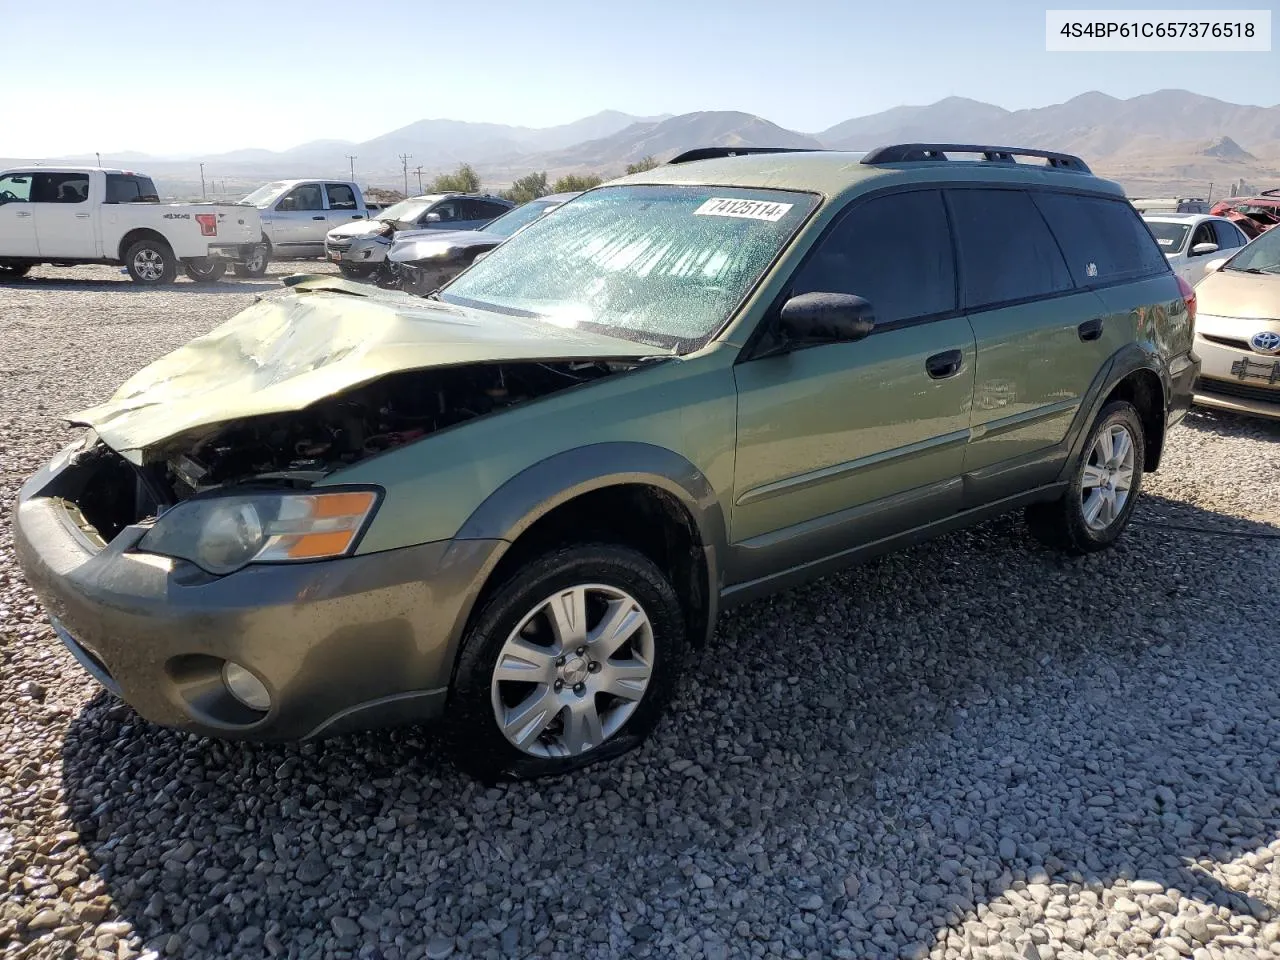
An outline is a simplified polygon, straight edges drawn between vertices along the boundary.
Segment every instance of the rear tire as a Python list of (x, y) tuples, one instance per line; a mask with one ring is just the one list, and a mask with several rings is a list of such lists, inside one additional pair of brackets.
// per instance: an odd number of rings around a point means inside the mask
[(1091, 429), (1069, 479), (1067, 491), (1060, 500), (1028, 506), (1025, 519), (1033, 536), (1043, 544), (1073, 555), (1082, 555), (1106, 549), (1113, 545), (1128, 525), (1140, 493), (1145, 445), (1142, 421), (1137, 409), (1126, 401), (1115, 401), (1104, 407)]
[(218, 282), (225, 274), (227, 265), (224, 261), (205, 258), (193, 258), (183, 262), (185, 275), (194, 282), (204, 284)]
[(24, 264), (8, 265), (0, 264), (0, 281), (16, 279), (23, 277), (28, 273), (32, 265), (28, 264)]
[(239, 278), (257, 279), (266, 275), (270, 261), (271, 250), (268, 242), (264, 236), (262, 242), (262, 253), (242, 263), (238, 263), (233, 266), (233, 274)]
[(172, 283), (176, 278), (178, 262), (168, 244), (158, 240), (142, 239), (134, 243), (126, 250), (124, 261), (127, 273), (136, 284), (153, 286)]
[(685, 618), (675, 590), (654, 563), (635, 549), (596, 542), (553, 550), (525, 564), (490, 595), (464, 637), (443, 730), (445, 746), (456, 766), (485, 782), (553, 776), (618, 756), (640, 745), (657, 722), (679, 676), (686, 640)]

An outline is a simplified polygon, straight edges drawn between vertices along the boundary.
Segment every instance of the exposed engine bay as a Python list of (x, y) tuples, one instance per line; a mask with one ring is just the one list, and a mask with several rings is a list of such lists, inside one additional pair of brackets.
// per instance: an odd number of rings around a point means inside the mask
[(335, 470), (422, 438), (439, 430), (635, 367), (635, 362), (589, 361), (558, 361), (492, 364), (396, 373), (296, 412), (274, 414), (218, 425), (202, 437), (179, 436), (152, 455), (161, 460), (177, 500), (207, 489), (251, 480), (304, 486)]
[(98, 441), (81, 450), (45, 493), (62, 499), (76, 523), (101, 547), (130, 525), (159, 515), (175, 503), (214, 488), (245, 484), (305, 488), (332, 471), (415, 441), (446, 428), (636, 367), (641, 361), (591, 360), (505, 363), (440, 368), (395, 373), (295, 412), (276, 413), (213, 425), (195, 434), (179, 434), (149, 450), (147, 460), (139, 467)]

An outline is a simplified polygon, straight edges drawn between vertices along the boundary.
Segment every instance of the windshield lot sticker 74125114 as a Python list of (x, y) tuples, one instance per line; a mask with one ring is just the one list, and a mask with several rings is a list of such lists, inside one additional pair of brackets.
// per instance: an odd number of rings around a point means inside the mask
[(778, 221), (792, 208), (793, 204), (753, 200), (713, 197), (704, 202), (699, 208), (694, 211), (695, 215), (716, 216), (762, 220), (774, 222)]

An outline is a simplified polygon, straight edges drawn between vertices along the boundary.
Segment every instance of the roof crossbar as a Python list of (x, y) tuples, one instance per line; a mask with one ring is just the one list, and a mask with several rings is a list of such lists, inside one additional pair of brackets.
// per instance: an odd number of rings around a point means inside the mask
[(677, 164), (701, 160), (759, 154), (802, 152), (816, 152), (816, 148), (766, 147), (743, 147), (710, 146), (691, 149), (681, 153), (669, 160), (667, 164)]
[(947, 153), (965, 153), (982, 155), (983, 162), (1006, 163), (1016, 163), (1016, 157), (1034, 157), (1046, 160), (1049, 167), (1084, 173), (1092, 173), (1082, 159), (1077, 156), (1065, 153), (1027, 148), (969, 144), (931, 143), (906, 143), (879, 147), (865, 154), (859, 162), (870, 165), (937, 160), (948, 161)]

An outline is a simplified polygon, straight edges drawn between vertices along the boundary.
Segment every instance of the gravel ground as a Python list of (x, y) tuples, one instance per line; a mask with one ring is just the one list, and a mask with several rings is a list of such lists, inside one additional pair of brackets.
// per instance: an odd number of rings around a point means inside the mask
[[(94, 687), (57, 643), (14, 566), (7, 524), (0, 529), (0, 957), (595, 957), (1234, 958), (1280, 957), (1280, 667), (1275, 585), (1280, 568), (1280, 426), (1197, 412), (1176, 432), (1120, 549), (1088, 560), (1065, 560), (1032, 544), (1016, 518), (997, 521), (723, 616), (714, 652), (692, 667), (670, 717), (640, 752), (567, 780), (489, 790), (446, 767), (428, 731), (413, 729), (294, 747), (223, 744), (153, 728)], [(20, 481), (57, 448), (65, 435), (52, 416), (102, 399), (131, 372), (274, 288), (271, 280), (140, 292), (110, 269), (40, 270), (30, 280), (0, 288), (0, 494), (8, 506)], [(316, 266), (277, 265), (276, 275)]]

